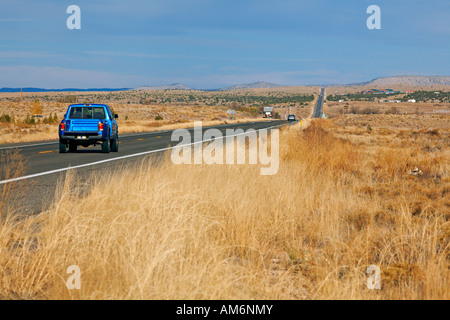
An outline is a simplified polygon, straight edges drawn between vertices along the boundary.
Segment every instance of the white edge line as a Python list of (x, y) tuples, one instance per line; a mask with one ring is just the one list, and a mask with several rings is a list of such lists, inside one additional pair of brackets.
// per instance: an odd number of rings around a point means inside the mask
[[(234, 137), (242, 135), (247, 135), (252, 133), (250, 132), (245, 132), (238, 134), (212, 138), (207, 140), (198, 141), (193, 143), (188, 144), (178, 145), (161, 149), (147, 151), (129, 155), (113, 158), (80, 165), (72, 167), (68, 167), (39, 173), (21, 177), (0, 181), (0, 185), (5, 184), (12, 182), (24, 180), (42, 176), (49, 175), (55, 173), (62, 172), (74, 169), (97, 165), (110, 162), (129, 158), (141, 156), (150, 154), (188, 146), (211, 141), (219, 139), (223, 139), (227, 137)], [(254, 130), (257, 132), (263, 130), (267, 130), (279, 127), (283, 125), (283, 124), (275, 126)]]

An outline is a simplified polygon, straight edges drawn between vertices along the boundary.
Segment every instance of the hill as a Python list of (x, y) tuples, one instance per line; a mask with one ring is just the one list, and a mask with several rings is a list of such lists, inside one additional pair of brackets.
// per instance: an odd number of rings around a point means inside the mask
[(405, 85), (413, 87), (431, 86), (450, 86), (450, 76), (395, 76), (391, 77), (383, 77), (377, 78), (371, 81), (351, 84), (347, 86), (386, 86), (401, 85)]
[(193, 89), (184, 85), (179, 83), (175, 83), (175, 84), (160, 86), (146, 86), (135, 88), (135, 90), (193, 90)]
[(227, 87), (220, 89), (223, 91), (235, 90), (244, 89), (249, 89), (268, 88), (273, 88), (280, 87), (280, 85), (275, 84), (262, 81), (252, 83), (248, 84), (235, 85)]

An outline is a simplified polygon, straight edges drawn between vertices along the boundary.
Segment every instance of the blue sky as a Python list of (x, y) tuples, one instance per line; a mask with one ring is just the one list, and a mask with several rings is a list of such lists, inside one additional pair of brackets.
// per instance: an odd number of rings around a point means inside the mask
[[(86, 88), (99, 87), (117, 88), (169, 84), (179, 82), (197, 89), (212, 89), (234, 84), (265, 81), (286, 85), (299, 85), (359, 82), (382, 76), (407, 75), (450, 75), (450, 0), (444, 0), (313, 0), (126, 0), (0, 0), (0, 87)], [(381, 8), (381, 30), (369, 30), (366, 26), (367, 8), (374, 4)], [(70, 5), (78, 5), (81, 9), (81, 30), (68, 30), (65, 24), (70, 15), (65, 12)]]

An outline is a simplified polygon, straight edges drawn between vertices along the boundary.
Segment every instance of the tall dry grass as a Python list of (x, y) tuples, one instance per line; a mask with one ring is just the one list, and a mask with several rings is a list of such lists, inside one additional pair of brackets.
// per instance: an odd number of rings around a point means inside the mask
[[(49, 211), (20, 221), (9, 219), (0, 226), (0, 298), (59, 299), (449, 299), (449, 260), (448, 161), (445, 157), (431, 166), (429, 176), (409, 176), (407, 170), (415, 159), (394, 160), (396, 155), (382, 151), (375, 157), (363, 147), (333, 135), (336, 128), (329, 121), (315, 121), (301, 132), (299, 126), (291, 126), (280, 133), (280, 170), (276, 176), (261, 176), (258, 165), (172, 165), (169, 159), (157, 164), (145, 161), (131, 169), (118, 168), (117, 172), (95, 176), (88, 182), (89, 192), (71, 175), (60, 185), (58, 200)], [(381, 267), (382, 290), (368, 290), (366, 270), (370, 264)], [(67, 290), (66, 281), (71, 276), (65, 272), (70, 265), (78, 265), (81, 271), (81, 290)], [(436, 198), (429, 203), (422, 201), (419, 213), (414, 209), (415, 198), (423, 192), (432, 192)], [(440, 182), (436, 182), (436, 173), (440, 173)]]
[[(23, 182), (16, 182), (18, 183), (0, 185), (0, 223), (6, 220), (8, 215), (14, 214), (16, 217), (20, 217), (20, 201), (29, 191), (32, 185), (28, 183)], [(14, 179), (22, 176), (26, 168), (26, 162), (23, 156), (16, 150), (7, 150), (5, 151), (0, 151), (0, 180)]]

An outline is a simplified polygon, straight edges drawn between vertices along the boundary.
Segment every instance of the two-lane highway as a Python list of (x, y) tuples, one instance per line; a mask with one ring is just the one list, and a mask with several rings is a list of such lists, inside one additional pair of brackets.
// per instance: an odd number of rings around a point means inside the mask
[[(7, 152), (16, 149), (25, 161), (26, 168), (19, 178), (13, 179), (1, 175), (5, 174), (0, 172), (0, 195), (5, 185), (20, 182), (32, 187), (30, 192), (23, 196), (22, 205), (26, 206), (30, 212), (39, 212), (53, 199), (57, 182), (64, 178), (67, 171), (76, 171), (79, 178), (84, 179), (88, 177), (93, 173), (101, 170), (112, 169), (135, 163), (151, 155), (161, 154), (180, 142), (171, 140), (173, 130), (120, 135), (120, 141), (119, 152), (106, 154), (101, 152), (100, 146), (85, 148), (80, 147), (76, 153), (59, 153), (57, 141), (52, 141), (10, 145), (0, 145), (0, 163), (5, 164)], [(249, 129), (260, 130), (280, 126), (286, 123), (285, 121), (264, 121), (236, 124), (227, 124), (210, 127), (202, 127), (203, 131), (212, 128), (218, 128), (225, 137), (227, 129), (241, 129), (245, 131)], [(189, 128), (192, 137), (194, 128)]]
[(321, 90), (321, 94), (320, 94), (316, 103), (315, 108), (313, 113), (312, 118), (321, 118), (323, 114), (323, 105), (325, 92), (325, 88), (322, 88)]

